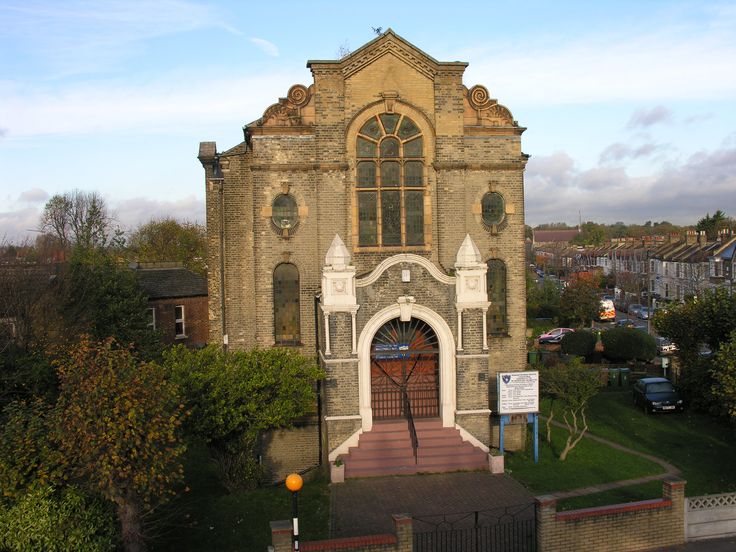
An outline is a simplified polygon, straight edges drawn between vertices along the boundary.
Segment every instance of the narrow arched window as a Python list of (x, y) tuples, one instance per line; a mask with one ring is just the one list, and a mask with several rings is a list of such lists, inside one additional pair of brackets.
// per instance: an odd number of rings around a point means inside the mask
[(273, 278), (274, 326), (274, 336), (276, 345), (300, 345), (300, 326), (299, 275), (297, 267), (290, 263), (281, 263), (274, 268)]
[(394, 113), (384, 113), (372, 117), (360, 128), (356, 144), (357, 165), (356, 184), (359, 246), (415, 246), (425, 244), (424, 195), (424, 142), (418, 126), (408, 117)]
[(506, 267), (504, 261), (497, 259), (490, 259), (487, 263), (488, 267), (487, 274), (487, 287), (489, 299), (491, 303), (487, 313), (487, 325), (489, 334), (504, 334), (508, 332), (507, 306), (507, 286)]

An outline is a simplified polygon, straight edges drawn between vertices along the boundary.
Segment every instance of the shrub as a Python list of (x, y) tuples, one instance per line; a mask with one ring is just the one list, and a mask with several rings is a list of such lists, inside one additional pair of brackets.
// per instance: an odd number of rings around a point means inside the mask
[(615, 328), (601, 334), (604, 347), (604, 356), (608, 359), (615, 361), (620, 361), (637, 360), (648, 361), (654, 358), (657, 353), (657, 348), (655, 339), (651, 336), (643, 331), (631, 328)]
[(594, 351), (598, 336), (590, 331), (577, 331), (566, 334), (561, 341), (561, 351), (566, 354), (587, 357), (591, 356)]
[(55, 492), (51, 486), (41, 486), (24, 495), (9, 506), (0, 505), (0, 549), (15, 552), (38, 552), (73, 551), (86, 552), (114, 550), (117, 543), (116, 527), (112, 512), (101, 501), (90, 498), (74, 487), (68, 487), (60, 492)]

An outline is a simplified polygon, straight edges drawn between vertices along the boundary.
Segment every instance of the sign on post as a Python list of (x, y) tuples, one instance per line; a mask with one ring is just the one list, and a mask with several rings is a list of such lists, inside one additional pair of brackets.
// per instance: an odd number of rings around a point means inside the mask
[(515, 372), (499, 373), (497, 380), (498, 414), (532, 413), (539, 412), (539, 371), (526, 371), (524, 372)]

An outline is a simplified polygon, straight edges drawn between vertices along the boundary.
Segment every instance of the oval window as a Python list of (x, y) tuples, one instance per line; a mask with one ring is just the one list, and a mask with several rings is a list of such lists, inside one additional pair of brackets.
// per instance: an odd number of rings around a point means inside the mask
[(481, 203), (481, 215), (483, 223), (487, 228), (499, 225), (504, 219), (505, 215), (505, 203), (502, 195), (496, 192), (488, 192), (483, 197)]
[(283, 231), (288, 231), (294, 229), (298, 223), (298, 209), (296, 201), (291, 195), (282, 194), (276, 197), (272, 205), (272, 221), (275, 227)]

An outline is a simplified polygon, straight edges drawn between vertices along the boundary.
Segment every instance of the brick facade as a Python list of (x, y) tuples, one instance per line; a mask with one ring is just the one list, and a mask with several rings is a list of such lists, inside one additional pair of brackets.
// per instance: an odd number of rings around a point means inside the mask
[[(483, 86), (465, 87), (462, 80), (466, 62), (438, 62), (390, 30), (343, 59), (308, 62), (315, 82), (308, 86), (295, 85), (257, 121), (246, 126), (244, 142), (221, 153), (213, 142), (202, 142), (199, 157), (206, 171), (210, 341), (239, 349), (274, 346), (274, 268), (287, 261), (299, 270), (299, 348), (306, 355), (314, 354), (317, 335), (321, 362), (328, 376), (323, 386), (325, 452), (332, 455), (353, 436), (371, 428), (369, 351), (378, 318), (399, 317), (398, 297), (413, 302), (413, 317), (427, 321), (439, 337), (441, 416), (445, 425), (459, 425), (485, 446), (499, 441), (491, 413), (496, 372), (522, 370), (526, 368), (523, 174), (527, 157), (521, 150), (521, 128), (506, 108), (491, 99)], [(360, 246), (357, 190), (357, 134), (369, 118), (394, 113), (414, 121), (423, 139), (423, 244), (411, 246)], [(457, 254), (467, 235), (477, 247), (479, 264), (497, 258), (506, 264), (506, 332), (483, 336), (485, 301), (460, 307), (456, 291)], [(326, 258), (337, 233), (346, 246), (354, 285), (355, 306), (332, 306), (324, 302), (323, 272), (329, 268)], [(281, 193), (293, 197), (298, 207), (298, 221), (287, 230), (279, 230), (272, 219), (274, 201)], [(504, 201), (503, 223), (490, 229), (482, 221), (481, 199), (489, 192), (500, 193)], [(507, 433), (508, 448), (523, 447), (523, 433), (518, 426)], [(315, 294), (323, 293), (315, 327)]]

